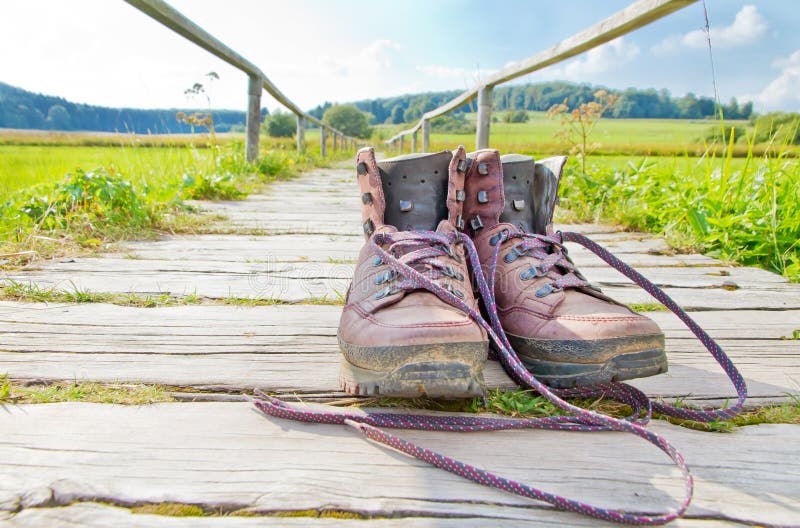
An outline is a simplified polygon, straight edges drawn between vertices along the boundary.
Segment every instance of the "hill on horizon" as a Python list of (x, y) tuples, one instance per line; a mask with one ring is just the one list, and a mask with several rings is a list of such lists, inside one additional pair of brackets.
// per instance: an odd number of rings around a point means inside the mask
[[(153, 109), (113, 108), (71, 102), (61, 97), (39, 94), (0, 82), (0, 128), (70, 131), (122, 132), (164, 134), (192, 132), (191, 126), (176, 120), (176, 113), (207, 112), (202, 109)], [(566, 101), (570, 109), (593, 99), (593, 94), (601, 88), (620, 97), (613, 110), (606, 115), (611, 118), (656, 118), (701, 119), (715, 116), (715, 104), (712, 98), (690, 94), (673, 98), (667, 90), (629, 88), (625, 90), (612, 90), (599, 86), (556, 81), (542, 83), (501, 86), (493, 89), (493, 108), (495, 112), (523, 110), (545, 111), (553, 105)], [(441, 105), (459, 94), (461, 90), (450, 90), (362, 100), (349, 103), (370, 114), (370, 124), (397, 124), (417, 121), (424, 113)], [(246, 115), (244, 111), (232, 110), (213, 110), (215, 129), (219, 132), (244, 130)], [(722, 109), (726, 119), (749, 119), (753, 113), (753, 103), (740, 104), (734, 98)], [(327, 102), (310, 110), (309, 114), (320, 118), (333, 103)], [(473, 102), (456, 109), (455, 113), (473, 112), (475, 107)], [(269, 112), (262, 108), (262, 119)]]
[[(618, 96), (617, 105), (605, 116), (612, 118), (652, 118), (701, 119), (715, 116), (715, 101), (711, 98), (690, 93), (680, 97), (674, 97), (666, 90), (628, 88), (622, 91), (589, 84), (580, 84), (563, 81), (554, 81), (531, 84), (517, 84), (494, 87), (492, 106), (494, 112), (525, 110), (546, 111), (552, 106), (566, 101), (570, 109), (594, 99), (594, 93), (601, 89)], [(415, 122), (426, 112), (434, 109), (460, 94), (463, 90), (451, 90), (363, 100), (350, 103), (371, 115), (371, 124), (395, 124)], [(735, 98), (721, 106), (726, 119), (748, 119), (753, 113), (753, 104), (749, 102), (741, 104)], [(327, 102), (308, 112), (319, 118), (333, 103)], [(475, 112), (475, 101), (457, 108), (453, 113)]]
[[(192, 131), (191, 126), (176, 119), (176, 114), (181, 111), (188, 115), (195, 112), (206, 113), (205, 109), (152, 109), (112, 108), (71, 102), (61, 97), (39, 94), (0, 82), (0, 128), (71, 131), (116, 132), (127, 132), (139, 134), (161, 134), (188, 133)], [(219, 133), (244, 128), (246, 116), (245, 111), (229, 110), (213, 110), (215, 128)], [(262, 108), (262, 119), (268, 112)]]

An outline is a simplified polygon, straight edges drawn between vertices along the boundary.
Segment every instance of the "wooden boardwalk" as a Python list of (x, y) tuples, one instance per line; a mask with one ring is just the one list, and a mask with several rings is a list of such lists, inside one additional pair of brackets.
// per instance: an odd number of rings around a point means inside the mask
[[(264, 418), (239, 399), (238, 392), (255, 387), (293, 399), (322, 402), (343, 398), (337, 383), (338, 360), (335, 333), (341, 307), (333, 304), (347, 288), (357, 250), (361, 244), (358, 193), (351, 169), (316, 170), (241, 202), (202, 204), (230, 219), (214, 228), (217, 234), (167, 237), (160, 241), (128, 243), (122, 251), (97, 258), (66, 259), (3, 275), (2, 280), (34, 284), (44, 288), (141, 295), (199, 296), (201, 304), (155, 308), (94, 304), (0, 303), (0, 372), (16, 380), (66, 380), (159, 384), (174, 387), (180, 402), (138, 407), (96, 404), (6, 405), (0, 411), (0, 526), (307, 526), (313, 519), (275, 516), (279, 512), (331, 511), (375, 519), (313, 518), (316, 526), (595, 526), (596, 522), (479, 486), (371, 444), (346, 428), (292, 423)], [(568, 226), (589, 234), (663, 287), (719, 341), (747, 377), (752, 406), (781, 402), (800, 393), (800, 341), (784, 339), (800, 328), (800, 287), (764, 270), (730, 266), (701, 255), (673, 254), (659, 237), (595, 225)], [(636, 438), (619, 435), (508, 431), (476, 434), (402, 433), (408, 438), (502, 474), (601, 505), (656, 510), (671, 506), (682, 485), (665, 457)], [(658, 422), (651, 425), (684, 452), (697, 481), (696, 497), (688, 515), (676, 526), (800, 525), (800, 425), (766, 425), (741, 428), (730, 434), (701, 433)], [(735, 393), (720, 369), (675, 317), (666, 312), (651, 312), (667, 334), (670, 373), (634, 382), (651, 396), (703, 404), (722, 403)], [(571, 247), (571, 255), (587, 276), (615, 298), (630, 303), (652, 303), (647, 295), (587, 252)], [(245, 509), (263, 517), (180, 518), (133, 515), (128, 506), (163, 502), (190, 503), (223, 513)], [(513, 387), (512, 381), (491, 361), (485, 376), (490, 387)], [(270, 306), (224, 304), (233, 297), (276, 302)]]

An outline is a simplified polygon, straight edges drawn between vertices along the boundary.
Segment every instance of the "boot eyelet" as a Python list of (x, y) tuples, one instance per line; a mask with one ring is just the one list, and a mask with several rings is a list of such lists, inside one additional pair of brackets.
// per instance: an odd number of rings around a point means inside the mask
[(379, 292), (375, 295), (375, 299), (378, 300), (388, 296), (393, 295), (402, 291), (398, 288), (394, 287), (387, 287)]
[(520, 276), (522, 280), (529, 280), (534, 278), (541, 277), (545, 276), (546, 274), (543, 269), (539, 266), (534, 266), (521, 273)]
[(460, 299), (464, 299), (464, 293), (453, 286), (449, 283), (443, 282), (438, 284), (443, 288), (443, 289), (460, 298)]
[(509, 234), (509, 230), (504, 228), (501, 232), (497, 233), (490, 238), (489, 242), (491, 246), (496, 246), (500, 242), (506, 240)]
[(518, 250), (518, 246), (514, 246), (504, 257), (504, 263), (511, 263), (521, 256), (522, 256), (526, 253)]
[(561, 291), (562, 288), (553, 286), (554, 284), (550, 283), (543, 286), (538, 290), (537, 290), (535, 294), (537, 298), (541, 298), (545, 297), (550, 294), (556, 292)]
[(383, 283), (391, 281), (397, 277), (397, 272), (393, 270), (390, 270), (380, 275), (376, 276), (375, 281), (375, 285), (379, 285)]

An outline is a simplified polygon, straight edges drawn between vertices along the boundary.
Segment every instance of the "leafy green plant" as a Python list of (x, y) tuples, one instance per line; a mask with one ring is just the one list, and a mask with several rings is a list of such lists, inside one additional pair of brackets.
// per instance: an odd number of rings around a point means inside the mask
[(658, 164), (645, 158), (637, 162), (629, 161), (624, 169), (592, 167), (585, 173), (573, 164), (568, 166), (561, 187), (564, 206), (569, 209), (574, 221), (609, 221), (622, 224), (630, 228), (666, 234), (675, 245), (697, 249), (711, 256), (748, 265), (759, 266), (782, 274), (794, 282), (800, 280), (800, 210), (797, 206), (797, 198), (800, 194), (800, 162), (781, 151), (760, 159), (751, 154), (740, 164), (733, 164), (732, 152), (729, 148), (726, 157), (718, 159), (712, 154), (698, 160), (686, 158), (683, 166), (677, 158), (670, 164)]
[(800, 329), (796, 329), (794, 330), (793, 330), (790, 336), (781, 336), (780, 340), (800, 340)]
[(8, 379), (8, 374), (3, 374), (0, 378), (0, 403), (9, 401), (11, 398), (11, 385)]
[(67, 228), (72, 225), (80, 224), (88, 226), (92, 229), (109, 224), (125, 223), (131, 225), (143, 225), (152, 221), (153, 210), (149, 209), (139, 194), (135, 192), (131, 184), (118, 175), (104, 168), (99, 168), (88, 172), (80, 169), (68, 175), (64, 181), (49, 189), (39, 188), (25, 193), (18, 200), (18, 210), (25, 215), (40, 228), (45, 229)]
[(266, 176), (285, 176), (294, 175), (296, 171), (296, 167), (297, 163), (294, 156), (284, 151), (276, 150), (270, 150), (259, 157), (255, 163), (255, 167), (258, 172)]
[(196, 175), (184, 174), (183, 179), (183, 194), (186, 198), (191, 199), (224, 200), (238, 200), (245, 197), (246, 193), (242, 191), (236, 186), (235, 179), (233, 174), (218, 175), (212, 174), (203, 174), (201, 173)]

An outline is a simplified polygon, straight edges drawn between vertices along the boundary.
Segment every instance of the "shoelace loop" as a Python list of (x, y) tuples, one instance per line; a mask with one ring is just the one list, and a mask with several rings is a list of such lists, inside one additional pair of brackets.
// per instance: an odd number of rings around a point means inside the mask
[[(501, 242), (496, 243), (487, 276), (476, 272), (475, 279), (489, 317), (488, 322), (461, 298), (435, 282), (428, 268), (422, 273), (411, 265), (421, 262), (435, 262), (435, 256), (442, 251), (434, 246), (463, 242), (473, 269), (481, 269), (479, 257), (473, 243), (465, 234), (453, 232), (443, 233), (422, 231), (374, 235), (370, 242), (380, 259), (405, 278), (399, 285), (405, 289), (424, 288), (446, 302), (464, 311), (485, 329), (499, 351), (498, 358), (506, 371), (518, 384), (533, 389), (571, 416), (520, 419), (474, 416), (439, 416), (385, 413), (360, 414), (339, 409), (321, 411), (299, 408), (257, 391), (256, 407), (268, 415), (297, 421), (348, 425), (360, 430), (368, 439), (386, 445), (452, 473), (481, 484), (552, 504), (558, 508), (613, 522), (636, 525), (660, 525), (681, 517), (690, 504), (693, 493), (693, 479), (682, 455), (663, 437), (644, 428), (654, 410), (663, 414), (698, 421), (726, 420), (739, 413), (746, 398), (746, 385), (741, 375), (724, 352), (708, 334), (662, 290), (593, 241), (577, 233), (558, 233), (548, 236), (526, 234), (522, 244), (541, 255), (562, 255), (552, 259), (552, 266), (561, 266), (574, 276), (574, 267), (559, 251), (563, 242), (578, 242), (635, 282), (677, 315), (698, 338), (727, 373), (737, 391), (738, 403), (728, 408), (709, 411), (679, 408), (651, 401), (638, 389), (623, 383), (617, 383), (569, 389), (551, 389), (540, 382), (527, 371), (512, 348), (501, 326), (494, 301), (494, 276)], [(455, 432), (488, 431), (510, 429), (537, 429), (583, 431), (618, 431), (631, 433), (651, 443), (668, 455), (681, 472), (685, 482), (685, 496), (675, 509), (659, 514), (641, 513), (601, 508), (546, 492), (499, 476), (420, 447), (384, 431), (378, 427)], [(595, 397), (600, 395), (629, 404), (634, 411), (627, 419), (618, 419), (572, 405), (562, 398), (575, 397)], [(390, 253), (401, 245), (410, 250), (399, 258)]]

